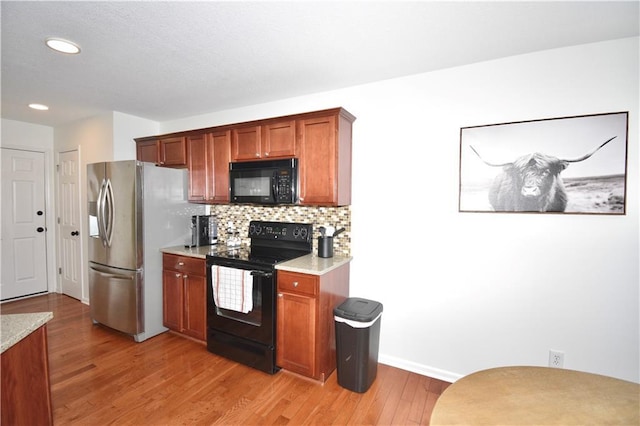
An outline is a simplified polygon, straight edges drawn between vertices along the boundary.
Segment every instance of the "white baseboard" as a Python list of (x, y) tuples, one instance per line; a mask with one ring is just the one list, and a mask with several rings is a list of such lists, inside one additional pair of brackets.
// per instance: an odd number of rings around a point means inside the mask
[(463, 375), (458, 374), (428, 366), (405, 360), (400, 358), (379, 354), (378, 361), (383, 364), (437, 379), (452, 383), (460, 379)]

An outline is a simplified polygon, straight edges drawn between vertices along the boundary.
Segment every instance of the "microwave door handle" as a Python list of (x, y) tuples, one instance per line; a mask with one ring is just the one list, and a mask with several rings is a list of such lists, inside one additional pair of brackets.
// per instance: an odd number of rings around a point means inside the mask
[(279, 190), (278, 192), (277, 177), (277, 171), (273, 173), (272, 186), (272, 191), (275, 202), (276, 201), (278, 200)]

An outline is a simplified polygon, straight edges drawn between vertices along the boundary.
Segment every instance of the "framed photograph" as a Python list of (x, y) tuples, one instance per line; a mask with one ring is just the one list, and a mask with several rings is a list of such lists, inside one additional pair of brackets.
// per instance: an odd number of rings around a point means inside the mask
[(600, 114), (464, 127), (460, 131), (459, 212), (519, 212), (624, 215), (626, 211), (626, 193), (628, 112)]

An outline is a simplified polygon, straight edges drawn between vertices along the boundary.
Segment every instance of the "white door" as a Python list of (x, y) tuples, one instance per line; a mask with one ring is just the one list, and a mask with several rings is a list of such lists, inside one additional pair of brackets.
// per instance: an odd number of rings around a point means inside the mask
[(2, 219), (1, 224), (2, 238), (2, 267), (0, 287), (0, 299), (5, 300), (44, 292), (48, 292), (47, 273), (46, 230), (44, 153), (2, 148), (2, 170), (1, 174), (2, 204)]
[(62, 293), (82, 301), (81, 268), (81, 233), (79, 183), (79, 174), (78, 151), (59, 152), (58, 163), (58, 200), (57, 200), (59, 215), (58, 219), (59, 253), (60, 258), (59, 269)]

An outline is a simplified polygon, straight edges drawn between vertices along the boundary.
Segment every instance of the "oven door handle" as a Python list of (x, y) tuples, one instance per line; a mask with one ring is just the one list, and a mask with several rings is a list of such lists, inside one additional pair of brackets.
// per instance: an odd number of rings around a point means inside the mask
[(255, 271), (251, 271), (251, 275), (254, 276), (264, 277), (269, 278), (273, 276), (273, 273), (271, 272), (257, 271), (253, 270)]

